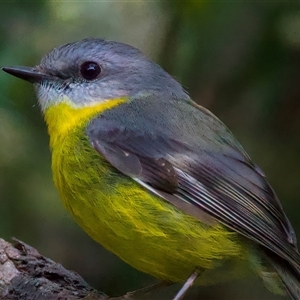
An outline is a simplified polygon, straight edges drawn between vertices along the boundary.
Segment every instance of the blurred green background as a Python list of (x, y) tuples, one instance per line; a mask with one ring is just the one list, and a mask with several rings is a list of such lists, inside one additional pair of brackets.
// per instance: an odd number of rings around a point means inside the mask
[[(255, 2), (195, 1), (87, 1), (61, 2), (45, 1), (0, 1), (0, 65), (36, 65), (43, 55), (57, 45), (87, 37), (101, 37), (131, 44), (139, 48), (162, 66), (183, 84), (194, 100), (211, 110), (229, 127), (258, 165), (263, 169), (282, 202), (287, 213), (299, 237), (300, 231), (299, 216), (300, 160), (300, 3), (296, 1)], [(139, 273), (94, 242), (77, 226), (63, 208), (51, 179), (50, 160), (47, 132), (31, 85), (0, 72), (0, 237), (7, 239), (14, 236), (37, 248), (41, 253), (80, 273), (92, 286), (111, 295), (118, 295), (157, 282), (152, 277)], [(266, 290), (259, 279), (254, 276), (249, 278), (209, 288), (194, 288), (186, 299), (277, 299)], [(179, 285), (156, 294), (156, 299), (170, 299)]]

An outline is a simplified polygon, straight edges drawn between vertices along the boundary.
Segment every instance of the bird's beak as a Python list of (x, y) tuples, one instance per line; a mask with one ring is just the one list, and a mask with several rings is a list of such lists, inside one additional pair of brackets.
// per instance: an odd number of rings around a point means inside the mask
[(44, 73), (33, 67), (17, 66), (15, 67), (2, 67), (2, 70), (14, 76), (27, 81), (31, 83), (38, 83), (47, 79), (49, 79), (50, 76)]

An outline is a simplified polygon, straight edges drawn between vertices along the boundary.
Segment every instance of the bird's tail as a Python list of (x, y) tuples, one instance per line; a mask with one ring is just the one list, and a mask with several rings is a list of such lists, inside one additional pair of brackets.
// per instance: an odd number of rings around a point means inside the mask
[(272, 257), (268, 256), (269, 261), (273, 267), (277, 272), (285, 288), (290, 295), (292, 299), (296, 300), (300, 300), (300, 269), (291, 265), (286, 261), (280, 258), (276, 257)]
[(260, 275), (263, 279), (268, 289), (275, 293), (279, 294), (283, 294), (285, 290), (286, 290), (293, 300), (300, 300), (300, 267), (292, 265), (288, 262), (275, 254), (268, 251), (265, 251), (266, 255), (267, 264), (273, 268), (265, 267), (267, 268), (261, 267), (260, 271)]

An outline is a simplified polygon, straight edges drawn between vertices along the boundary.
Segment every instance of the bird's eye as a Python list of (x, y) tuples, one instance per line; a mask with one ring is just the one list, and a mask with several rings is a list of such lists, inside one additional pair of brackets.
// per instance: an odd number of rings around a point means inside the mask
[(85, 61), (80, 67), (80, 73), (83, 78), (87, 80), (93, 80), (97, 78), (101, 72), (101, 68), (100, 67), (97, 63), (90, 61)]

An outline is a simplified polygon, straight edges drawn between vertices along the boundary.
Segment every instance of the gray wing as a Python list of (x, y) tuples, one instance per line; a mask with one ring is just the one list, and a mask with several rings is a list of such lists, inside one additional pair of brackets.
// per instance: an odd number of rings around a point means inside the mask
[(91, 143), (96, 150), (105, 157), (108, 162), (122, 173), (132, 178), (148, 189), (187, 212), (202, 210), (223, 224), (267, 248), (297, 267), (300, 265), (300, 259), (297, 251), (295, 234), (287, 218), (277, 197), (260, 169), (250, 161), (248, 156), (223, 123), (205, 109), (191, 102), (171, 100), (167, 101), (149, 98), (133, 100), (109, 111), (105, 112), (93, 120), (86, 129)]

